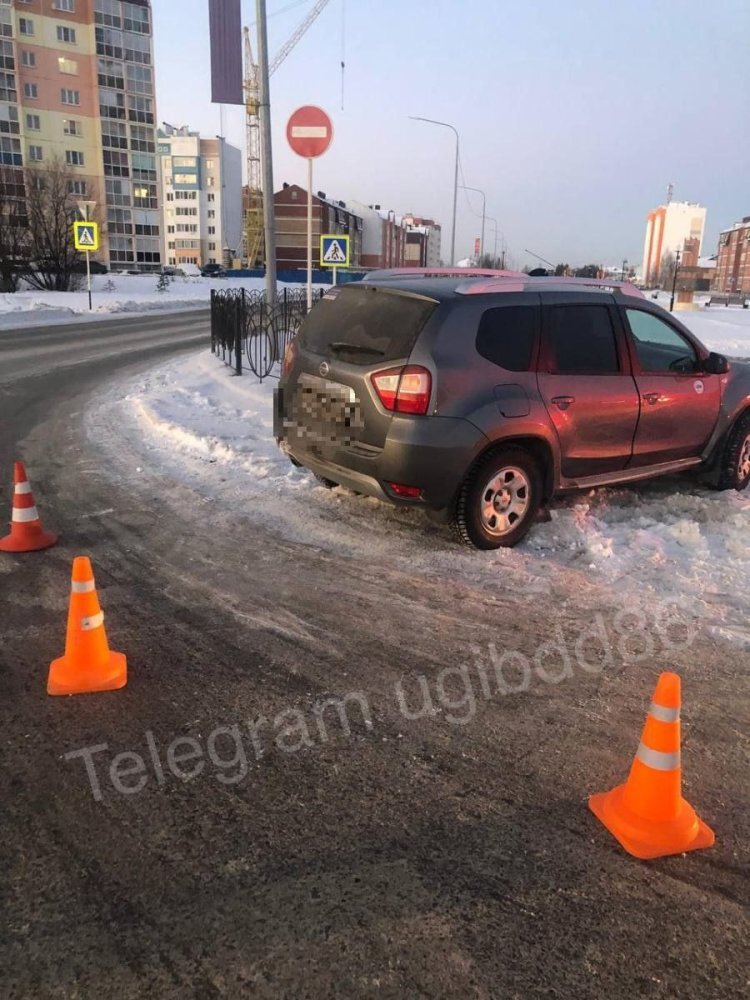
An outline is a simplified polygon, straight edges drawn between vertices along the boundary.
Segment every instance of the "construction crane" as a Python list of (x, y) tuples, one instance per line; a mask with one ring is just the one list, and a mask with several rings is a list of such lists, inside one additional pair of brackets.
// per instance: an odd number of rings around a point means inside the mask
[[(249, 268), (262, 266), (264, 262), (263, 195), (261, 169), (261, 146), (259, 112), (260, 94), (258, 65), (255, 63), (249, 27), (244, 28), (245, 47), (245, 92), (248, 192), (245, 208), (245, 258)], [(284, 61), (330, 1), (326, 0), (317, 0), (313, 8), (269, 64), (269, 75), (274, 73)]]

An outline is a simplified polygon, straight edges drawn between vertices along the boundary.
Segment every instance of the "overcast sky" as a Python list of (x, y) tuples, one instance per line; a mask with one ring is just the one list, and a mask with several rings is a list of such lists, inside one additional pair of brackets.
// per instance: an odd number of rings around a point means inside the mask
[[(495, 218), (516, 266), (535, 262), (523, 252), (527, 247), (552, 261), (571, 263), (641, 261), (646, 212), (665, 200), (668, 183), (674, 183), (675, 199), (701, 202), (708, 210), (704, 253), (714, 253), (718, 232), (750, 212), (750, 0), (631, 0), (627, 3), (592, 0), (332, 0), (271, 80), (275, 189), (285, 181), (306, 185), (306, 163), (288, 150), (284, 130), (289, 113), (302, 104), (318, 104), (332, 114), (336, 140), (327, 154), (316, 161), (314, 188), (340, 200), (350, 198), (437, 219), (443, 226), (443, 248), (449, 246), (453, 183), (453, 135), (448, 130), (408, 120), (410, 114), (451, 122), (460, 132), (463, 182), (486, 192), (488, 215)], [(158, 120), (191, 127), (210, 136), (221, 132), (219, 107), (211, 105), (207, 0), (154, 0)], [(273, 56), (311, 9), (314, 1), (268, 0), (270, 52)], [(481, 196), (459, 193), (456, 257), (468, 256), (480, 227)], [(224, 134), (244, 150), (243, 109), (226, 110)], [(255, 0), (242, 0), (245, 24), (255, 21)], [(346, 61), (344, 109), (341, 105), (341, 57)], [(485, 246), (492, 251), (495, 227), (488, 222)]]

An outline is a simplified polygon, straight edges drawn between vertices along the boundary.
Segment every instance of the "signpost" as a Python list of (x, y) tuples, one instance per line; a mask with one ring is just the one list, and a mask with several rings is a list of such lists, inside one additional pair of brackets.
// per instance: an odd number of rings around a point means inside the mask
[(88, 299), (90, 312), (92, 308), (92, 297), (90, 263), (90, 254), (99, 250), (99, 225), (95, 222), (89, 221), (89, 216), (97, 205), (95, 201), (80, 201), (78, 207), (84, 220), (74, 222), (74, 244), (76, 251), (86, 253)]
[(333, 138), (333, 125), (328, 115), (320, 107), (309, 105), (298, 108), (291, 116), (287, 124), (287, 139), (290, 146), (297, 155), (304, 157), (308, 160), (308, 176), (307, 185), (308, 193), (307, 216), (307, 302), (308, 312), (312, 307), (312, 199), (313, 177), (313, 159), (324, 154), (328, 149)]
[(350, 263), (350, 239), (349, 235), (330, 234), (320, 236), (320, 261), (322, 267), (331, 267), (333, 271), (333, 284), (337, 285), (337, 267), (348, 267)]

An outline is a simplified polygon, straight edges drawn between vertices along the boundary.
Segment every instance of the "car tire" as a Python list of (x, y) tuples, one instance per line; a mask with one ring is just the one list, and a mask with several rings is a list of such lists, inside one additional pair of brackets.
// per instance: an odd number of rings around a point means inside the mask
[(318, 473), (313, 473), (314, 476), (318, 483), (325, 488), (330, 490), (335, 488), (338, 484), (332, 480), (317, 474)]
[(521, 448), (507, 447), (488, 453), (469, 472), (458, 493), (451, 523), (455, 535), (462, 543), (486, 550), (514, 546), (525, 537), (535, 520), (542, 501), (542, 478), (538, 464), (528, 452)]
[(721, 459), (719, 479), (717, 485), (719, 490), (732, 490), (743, 491), (750, 482), (750, 410), (742, 415), (728, 434)]

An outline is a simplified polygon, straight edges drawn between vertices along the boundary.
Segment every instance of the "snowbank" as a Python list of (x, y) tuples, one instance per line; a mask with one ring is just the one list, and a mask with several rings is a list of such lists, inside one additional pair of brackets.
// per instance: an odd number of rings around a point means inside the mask
[[(211, 289), (240, 288), (263, 290), (264, 282), (262, 278), (220, 279), (174, 277), (164, 291), (157, 290), (158, 275), (127, 275), (112, 274), (92, 276), (93, 315), (116, 313), (134, 313), (158, 310), (173, 310), (208, 305)], [(14, 293), (0, 293), (0, 330), (38, 323), (65, 323), (89, 315), (87, 290), (73, 292), (25, 291)], [(280, 287), (304, 287), (299, 285), (280, 285)]]
[(123, 436), (149, 452), (147, 461), (196, 489), (201, 495), (241, 512), (285, 537), (373, 565), (382, 559), (409, 572), (463, 579), (478, 586), (485, 600), (499, 600), (507, 588), (566, 600), (575, 586), (576, 573), (605, 584), (614, 602), (630, 602), (643, 608), (657, 601), (675, 600), (722, 635), (750, 647), (748, 576), (750, 569), (748, 534), (750, 494), (718, 493), (699, 487), (691, 478), (673, 478), (625, 488), (604, 489), (557, 500), (549, 523), (536, 525), (524, 544), (515, 549), (484, 554), (456, 546), (447, 529), (431, 523), (418, 510), (398, 509), (338, 488), (330, 492), (303, 470), (295, 469), (276, 447), (272, 433), (272, 378), (260, 385), (249, 377), (235, 378), (209, 351), (171, 363), (109, 392), (98, 404), (90, 422), (92, 436), (103, 446), (116, 449)]

